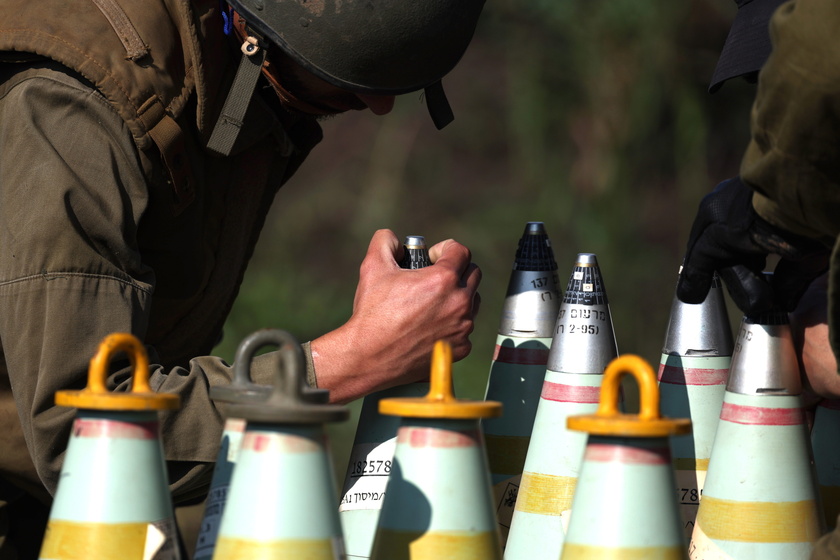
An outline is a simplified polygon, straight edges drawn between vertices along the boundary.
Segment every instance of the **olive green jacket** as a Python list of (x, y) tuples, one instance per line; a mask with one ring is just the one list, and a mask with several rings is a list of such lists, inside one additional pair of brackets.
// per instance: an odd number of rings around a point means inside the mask
[[(163, 441), (175, 500), (197, 499), (206, 489), (224, 421), (208, 394), (210, 386), (228, 382), (231, 368), (208, 354), (219, 339), (273, 197), (322, 136), (316, 121), (284, 113), (270, 89), (260, 89), (249, 107), (240, 136), (230, 157), (215, 156), (205, 148), (238, 64), (238, 48), (223, 34), (218, 0), (81, 0), (8, 0), (0, 28), (0, 402), (0, 507), (12, 487), (48, 501), (56, 486), (74, 410), (53, 405), (55, 391), (85, 386), (88, 363), (101, 339), (113, 332), (132, 332), (147, 344), (152, 365), (151, 385), (155, 390), (180, 394), (182, 409), (162, 416)], [(129, 370), (117, 363), (108, 382), (115, 391), (130, 387)], [(271, 354), (254, 361), (255, 382), (268, 382)]]

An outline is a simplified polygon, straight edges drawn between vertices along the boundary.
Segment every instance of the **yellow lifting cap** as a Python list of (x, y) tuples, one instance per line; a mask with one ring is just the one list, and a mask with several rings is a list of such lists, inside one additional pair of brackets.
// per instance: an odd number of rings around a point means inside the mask
[[(595, 414), (569, 417), (566, 424), (569, 429), (587, 432), (594, 435), (610, 436), (657, 437), (686, 434), (691, 431), (691, 421), (687, 419), (673, 419), (661, 417), (659, 409), (659, 389), (656, 377), (650, 365), (639, 356), (627, 354), (614, 359), (605, 370), (601, 390), (599, 406)], [(639, 415), (619, 413), (617, 404), (621, 378), (627, 373), (632, 374), (639, 385), (640, 401)]]
[[(175, 409), (180, 408), (180, 398), (177, 394), (156, 393), (151, 390), (149, 383), (149, 368), (148, 357), (143, 345), (135, 336), (125, 333), (115, 333), (108, 336), (101, 342), (95, 355), (90, 361), (87, 387), (80, 391), (58, 391), (55, 396), (56, 405), (94, 410), (131, 411)], [(110, 359), (119, 351), (125, 352), (129, 357), (133, 371), (132, 387), (130, 392), (109, 392), (105, 384)]]
[(381, 400), (379, 404), (379, 413), (397, 416), (421, 418), (464, 419), (475, 419), (502, 416), (502, 403), (494, 401), (482, 401), (462, 400), (454, 397), (452, 387), (452, 350), (450, 344), (439, 339), (433, 347), (429, 392), (425, 397), (413, 398), (394, 398)]

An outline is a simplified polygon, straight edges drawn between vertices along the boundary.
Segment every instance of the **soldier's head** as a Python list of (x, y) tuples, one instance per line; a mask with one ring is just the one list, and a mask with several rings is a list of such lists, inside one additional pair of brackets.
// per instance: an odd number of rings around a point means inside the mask
[(296, 99), (309, 94), (310, 99), (297, 99), (325, 112), (336, 112), (367, 107), (379, 114), (389, 111), (395, 95), (425, 90), (426, 102), (435, 124), (441, 129), (452, 117), (440, 80), (455, 67), (472, 39), (484, 0), (227, 0), (237, 17), (238, 29), (268, 47), (268, 62), (283, 79), (282, 87)]

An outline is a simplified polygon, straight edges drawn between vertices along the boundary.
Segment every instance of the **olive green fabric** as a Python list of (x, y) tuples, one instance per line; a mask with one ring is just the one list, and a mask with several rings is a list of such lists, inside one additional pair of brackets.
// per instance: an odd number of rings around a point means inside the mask
[(840, 26), (840, 10), (832, 0), (798, 0), (782, 5), (774, 15), (771, 24), (772, 53), (761, 72), (751, 119), (752, 135), (741, 169), (742, 178), (756, 189), (755, 206), (758, 212), (770, 222), (797, 233), (820, 239), (832, 246), (840, 230), (840, 164), (840, 95), (840, 49), (822, 47), (826, 44), (836, 46), (834, 33)]
[[(759, 75), (758, 89), (751, 116), (752, 136), (741, 167), (741, 175), (744, 181), (755, 189), (753, 203), (757, 212), (768, 221), (787, 230), (819, 240), (832, 248), (829, 277), (829, 331), (834, 354), (840, 356), (840, 234), (840, 51), (836, 33), (840, 26), (840, 4), (835, 0), (792, 0), (782, 5), (774, 14), (770, 27), (773, 51)], [(840, 559), (840, 531), (836, 530), (819, 539), (811, 558), (815, 560)]]
[(840, 97), (840, 51), (837, 47), (836, 31), (840, 28), (840, 8), (835, 0), (792, 0), (779, 7), (772, 18), (770, 28), (773, 50), (759, 76), (758, 89), (751, 116), (752, 136), (740, 168), (742, 179), (756, 190), (753, 201), (756, 211), (768, 221), (787, 230), (819, 240), (834, 249), (831, 258), (829, 304), (830, 337), (835, 354), (840, 356), (840, 309), (837, 302), (840, 265), (837, 242), (840, 231)]
[[(290, 177), (322, 135), (315, 120), (284, 114), (270, 88), (260, 88), (245, 116), (243, 130), (230, 158), (213, 157), (204, 147), (236, 67), (237, 51), (222, 33), (217, 1), (189, 2), (173, 0), (146, 2), (106, 0), (82, 3), (13, 1), (6, 4), (10, 17), (0, 21), (0, 243), (0, 452), (0, 534), (10, 516), (23, 523), (11, 505), (40, 503), (45, 511), (56, 486), (74, 410), (54, 406), (54, 391), (85, 386), (88, 363), (101, 339), (115, 331), (134, 333), (146, 343), (152, 366), (152, 388), (181, 395), (182, 410), (162, 414), (162, 434), (173, 496), (179, 504), (199, 500), (206, 491), (220, 439), (223, 417), (209, 396), (210, 386), (229, 382), (231, 367), (209, 354), (220, 336), (269, 208), (279, 187)], [(187, 165), (191, 196), (185, 201), (173, 186), (173, 153)], [(276, 356), (271, 352), (254, 360), (252, 372), (256, 383), (269, 383)], [(129, 369), (117, 361), (108, 382), (113, 391), (130, 388)], [(130, 21), (110, 20), (95, 5), (122, 8)], [(0, 558), (13, 557), (13, 534), (0, 536)], [(32, 534), (38, 534), (44, 516), (32, 514)], [(309, 383), (315, 383), (309, 352)], [(21, 558), (31, 558), (22, 547), (17, 547)], [(278, 319), (277, 327), (295, 330)]]

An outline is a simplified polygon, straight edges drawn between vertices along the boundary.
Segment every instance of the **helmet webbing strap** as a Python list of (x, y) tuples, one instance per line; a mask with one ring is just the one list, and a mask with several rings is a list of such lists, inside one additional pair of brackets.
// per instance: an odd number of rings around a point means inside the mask
[(425, 97), (428, 110), (433, 121), (439, 131), (454, 120), (454, 115), (446, 97), (441, 81), (438, 81), (425, 88)]
[(266, 57), (267, 49), (260, 47), (256, 38), (248, 36), (242, 46), (242, 56), (233, 82), (229, 91), (220, 115), (214, 128), (207, 146), (208, 149), (222, 156), (229, 156), (243, 124), (243, 120), (252, 96), (264, 62)]

